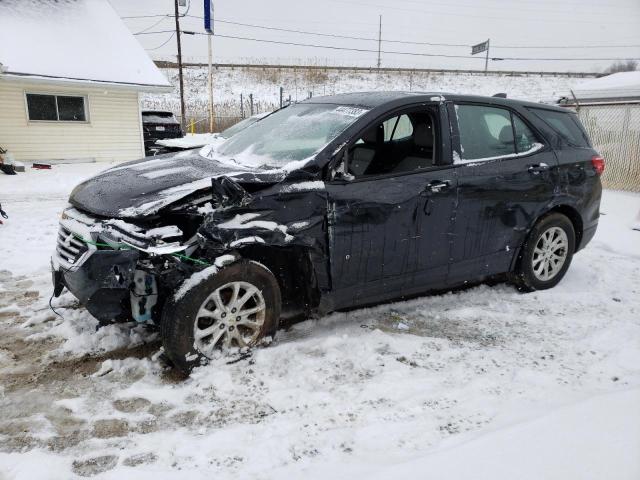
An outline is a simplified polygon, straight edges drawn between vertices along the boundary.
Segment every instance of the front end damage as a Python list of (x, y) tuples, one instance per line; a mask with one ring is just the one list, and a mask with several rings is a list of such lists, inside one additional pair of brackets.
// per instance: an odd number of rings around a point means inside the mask
[[(69, 207), (63, 212), (55, 253), (52, 258), (54, 295), (59, 296), (65, 287), (102, 323), (133, 320), (143, 323), (158, 323), (163, 305), (193, 272), (211, 266), (221, 267), (242, 257), (260, 261), (270, 266), (287, 292), (293, 309), (308, 312), (310, 304), (318, 304), (317, 295), (309, 295), (309, 287), (328, 286), (326, 253), (324, 249), (326, 196), (323, 191), (285, 191), (281, 184), (266, 185), (252, 194), (228, 176), (212, 178), (210, 193), (199, 191), (149, 218), (129, 220), (104, 218), (90, 215), (75, 207)], [(296, 268), (304, 268), (303, 274), (312, 280), (303, 288), (292, 279), (292, 262)]]
[(176, 270), (185, 269), (181, 258), (190, 258), (189, 254), (196, 248), (195, 238), (185, 241), (183, 231), (175, 225), (145, 229), (135, 224), (115, 219), (102, 219), (90, 216), (73, 207), (64, 210), (60, 224), (55, 253), (52, 258), (52, 265), (55, 296), (59, 296), (65, 287), (76, 296), (92, 315), (102, 322), (134, 319), (140, 322), (151, 321), (160, 293), (160, 280), (167, 284), (163, 277)]

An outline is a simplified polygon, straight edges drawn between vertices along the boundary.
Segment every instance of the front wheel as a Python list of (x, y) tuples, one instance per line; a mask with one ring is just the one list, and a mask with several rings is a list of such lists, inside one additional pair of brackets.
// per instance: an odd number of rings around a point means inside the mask
[(272, 273), (264, 266), (256, 262), (242, 260), (219, 271), (212, 269), (211, 273), (203, 278), (203, 272), (197, 272), (185, 281), (164, 307), (161, 322), (161, 333), (165, 352), (177, 368), (187, 373), (204, 360), (212, 358), (217, 350), (241, 349), (255, 346), (268, 336), (274, 336), (277, 329), (281, 306), (281, 295), (277, 281)]
[(551, 213), (540, 219), (533, 228), (522, 247), (514, 274), (515, 283), (522, 291), (532, 291), (552, 288), (561, 281), (569, 267), (575, 250), (575, 233), (573, 225), (567, 217), (559, 213)]

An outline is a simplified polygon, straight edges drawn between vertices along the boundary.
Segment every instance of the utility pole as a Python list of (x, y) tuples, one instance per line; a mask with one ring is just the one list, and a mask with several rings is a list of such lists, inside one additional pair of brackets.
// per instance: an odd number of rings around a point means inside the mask
[(208, 80), (209, 102), (209, 132), (213, 134), (214, 124), (214, 118), (213, 95), (213, 90), (212, 67), (212, 36), (213, 36), (210, 32), (207, 36), (208, 38)]
[(382, 15), (379, 15), (379, 24), (378, 45), (378, 51), (377, 64), (377, 68), (381, 68), (381, 39), (382, 19)]
[(179, 75), (180, 98), (181, 104), (181, 126), (184, 131), (186, 118), (185, 117), (184, 87), (183, 78), (182, 53), (181, 52), (181, 36), (179, 20), (179, 15), (178, 0), (174, 0), (175, 26), (176, 24), (177, 50), (177, 55)]
[(486, 48), (485, 67), (485, 73), (487, 73), (488, 69), (489, 52), (490, 44), (490, 39), (488, 39), (486, 43)]

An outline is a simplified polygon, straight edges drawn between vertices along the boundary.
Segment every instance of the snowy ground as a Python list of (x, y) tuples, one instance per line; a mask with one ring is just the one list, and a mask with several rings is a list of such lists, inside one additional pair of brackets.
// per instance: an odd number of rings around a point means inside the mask
[(57, 165), (50, 171), (33, 171), (13, 177), (0, 175), (0, 201), (10, 217), (0, 229), (0, 479), (70, 479), (76, 475), (110, 479), (217, 478), (340, 478), (607, 479), (639, 479), (640, 471), (640, 232), (630, 230), (640, 209), (640, 195), (607, 191), (604, 195), (600, 228), (592, 244), (577, 255), (564, 281), (554, 290), (523, 295), (507, 285), (488, 286), (329, 316), (281, 331), (275, 343), (234, 364), (223, 358), (197, 370), (184, 382), (154, 359), (160, 345), (152, 332), (116, 325), (95, 331), (96, 322), (67, 295), (55, 302), (64, 318), (59, 318), (47, 308), (50, 293), (48, 255), (53, 247), (59, 214), (74, 183), (107, 165)]

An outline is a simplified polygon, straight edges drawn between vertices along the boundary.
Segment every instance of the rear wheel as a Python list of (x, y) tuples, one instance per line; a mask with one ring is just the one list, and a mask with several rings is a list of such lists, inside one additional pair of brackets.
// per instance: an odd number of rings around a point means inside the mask
[(273, 274), (265, 267), (258, 263), (244, 260), (228, 266), (197, 283), (178, 299), (173, 298), (167, 302), (163, 311), (161, 323), (161, 333), (166, 354), (180, 370), (187, 372), (204, 360), (212, 358), (218, 350), (240, 349), (257, 345), (266, 337), (275, 335), (280, 314), (281, 298), (279, 286)]
[(522, 247), (514, 275), (514, 281), (519, 288), (524, 291), (541, 290), (551, 288), (561, 281), (569, 267), (575, 250), (575, 233), (572, 222), (565, 216), (559, 213), (551, 213), (540, 219), (533, 228)]

